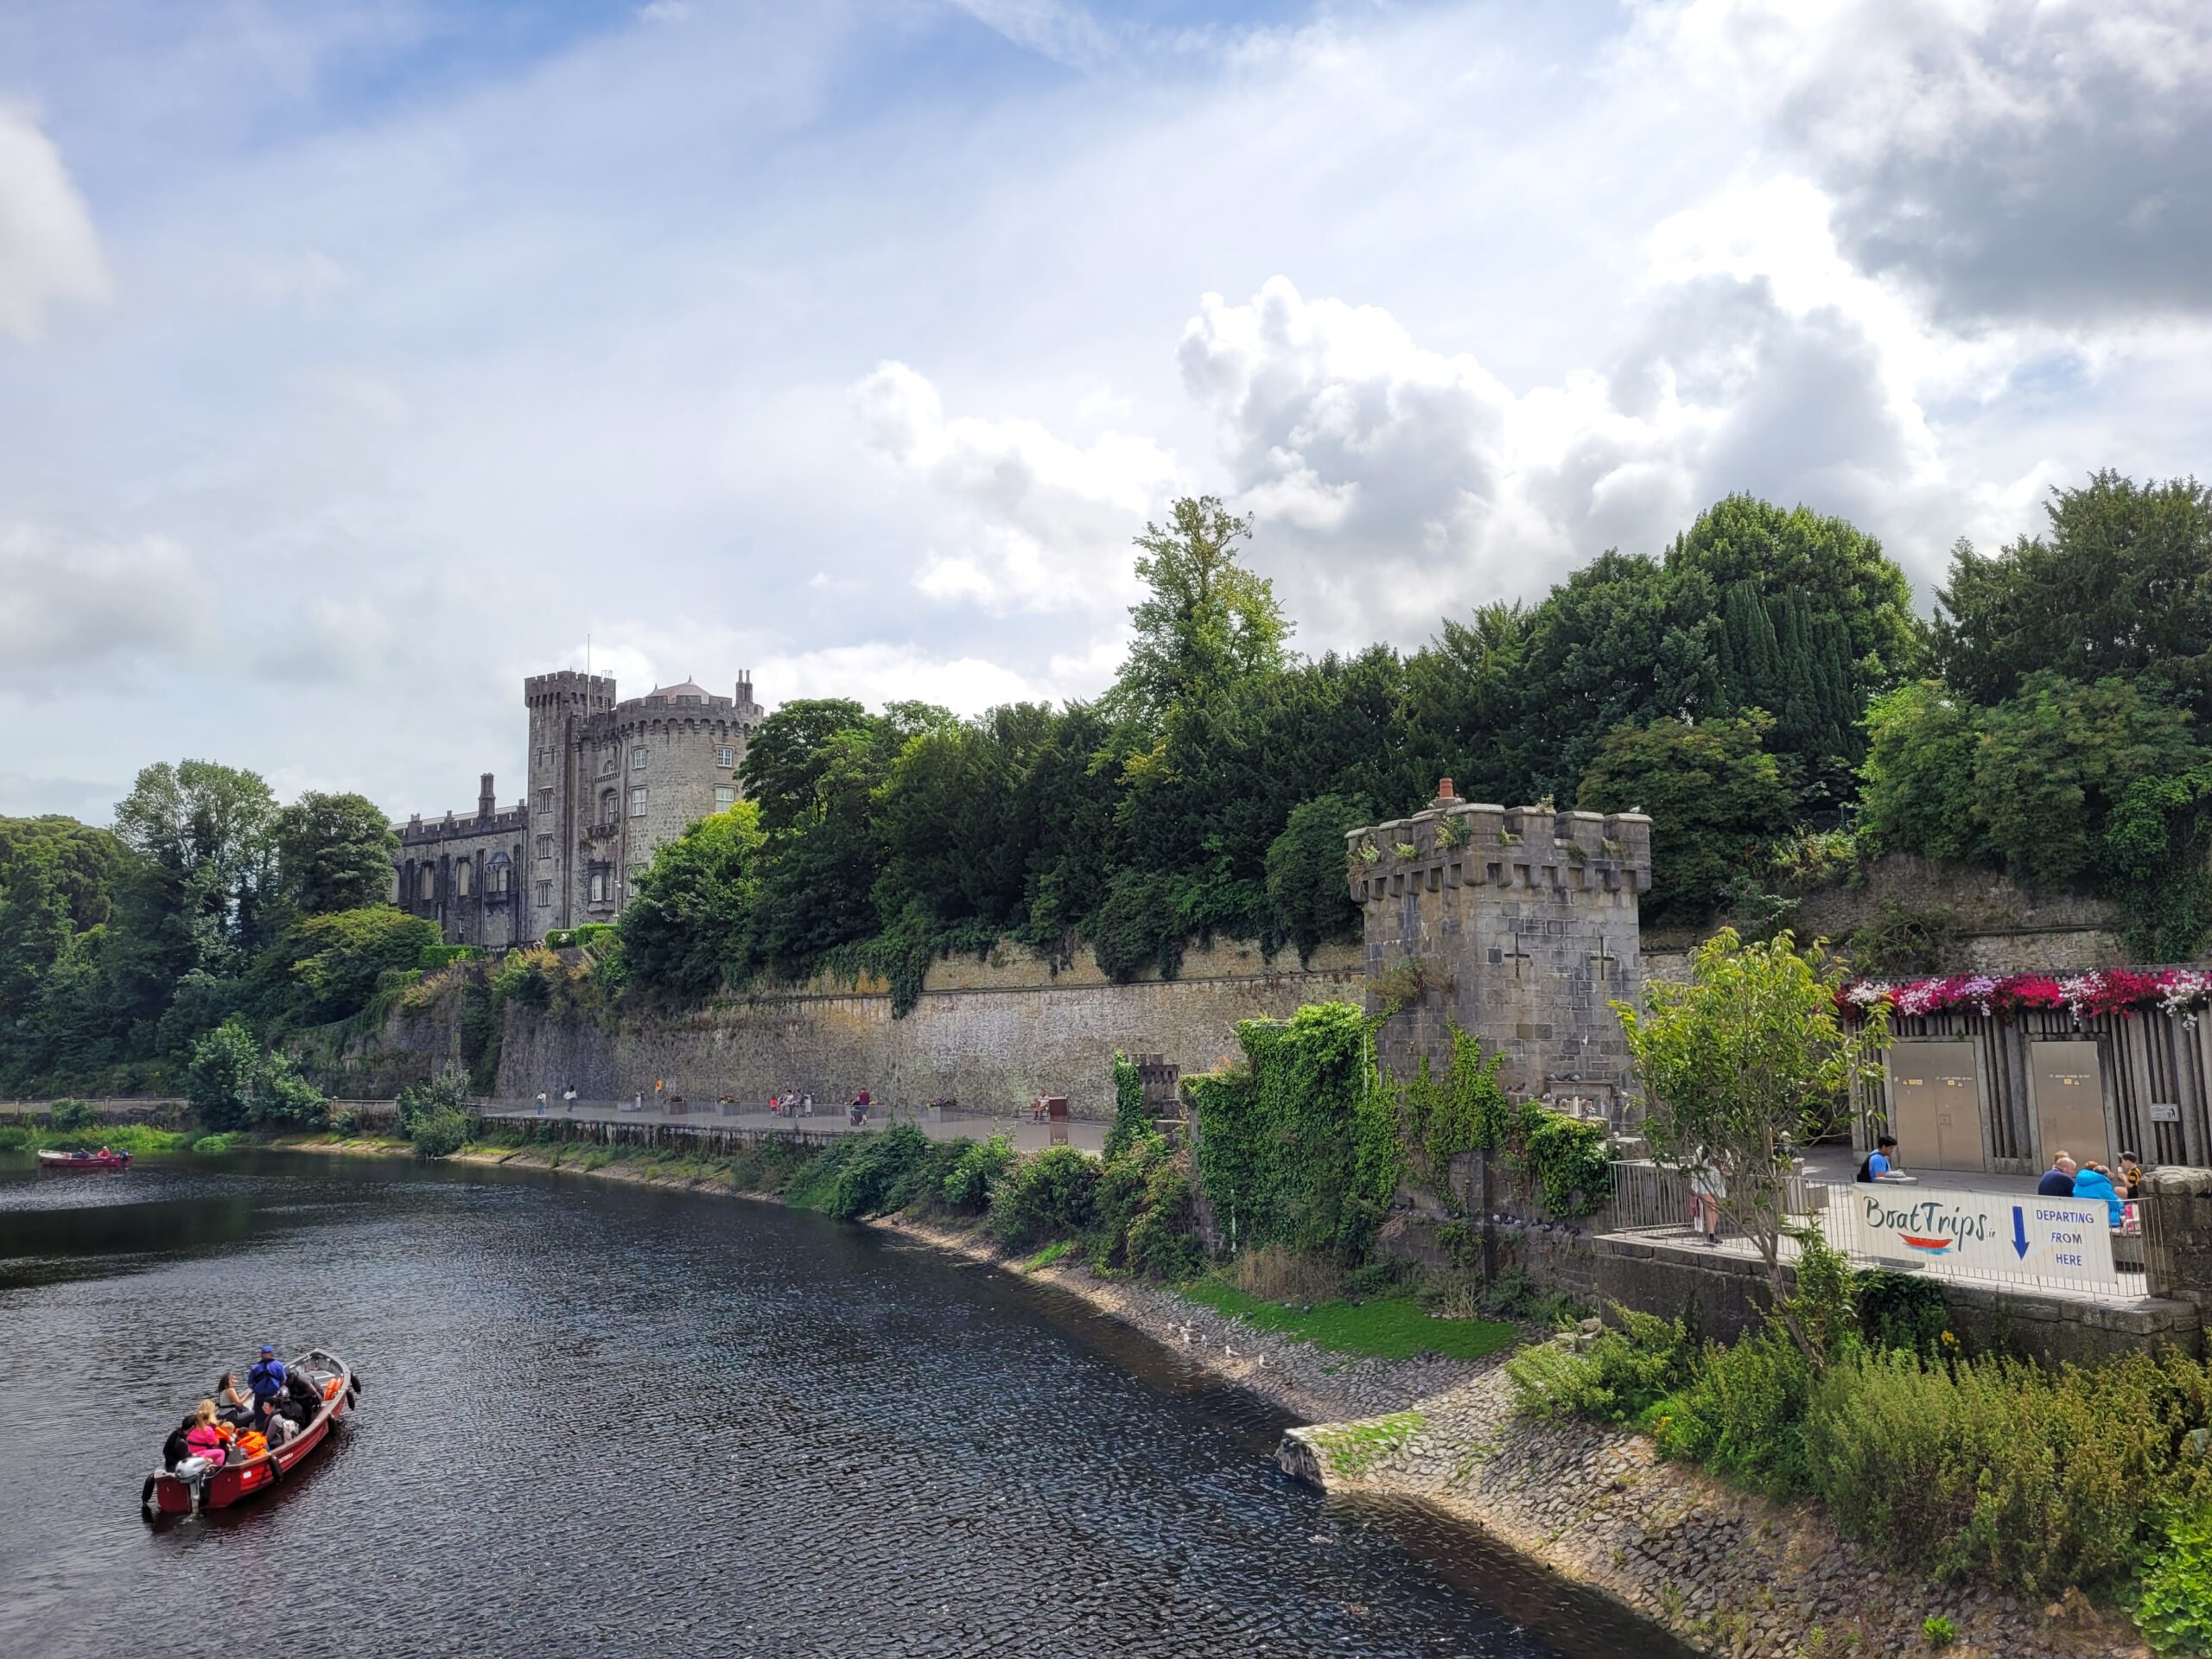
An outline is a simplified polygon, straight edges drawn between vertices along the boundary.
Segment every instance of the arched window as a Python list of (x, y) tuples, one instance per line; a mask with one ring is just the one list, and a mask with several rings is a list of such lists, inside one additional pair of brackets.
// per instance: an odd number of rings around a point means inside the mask
[(426, 863), (420, 868), (418, 887), (420, 899), (426, 901), (433, 899), (435, 895), (435, 871), (433, 866)]
[(618, 822), (619, 810), (619, 798), (617, 790), (610, 788), (602, 791), (600, 801), (600, 821), (602, 825), (611, 827)]
[(472, 885), (472, 866), (467, 860), (457, 861), (454, 871), (454, 895), (459, 898), (465, 898), (470, 895)]

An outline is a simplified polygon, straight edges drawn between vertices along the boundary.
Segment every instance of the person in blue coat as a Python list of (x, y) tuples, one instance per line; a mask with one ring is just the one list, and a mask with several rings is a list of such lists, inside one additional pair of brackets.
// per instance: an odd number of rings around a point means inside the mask
[(264, 1344), (261, 1348), (259, 1357), (248, 1371), (248, 1385), (254, 1400), (254, 1413), (257, 1423), (264, 1423), (277, 1402), (286, 1393), (289, 1370), (276, 1356), (273, 1345)]
[(2090, 1164), (2082, 1166), (2075, 1175), (2073, 1196), (2079, 1200), (2104, 1200), (2107, 1205), (2111, 1226), (2117, 1229), (2122, 1223), (2123, 1206), (2107, 1172), (2101, 1166)]

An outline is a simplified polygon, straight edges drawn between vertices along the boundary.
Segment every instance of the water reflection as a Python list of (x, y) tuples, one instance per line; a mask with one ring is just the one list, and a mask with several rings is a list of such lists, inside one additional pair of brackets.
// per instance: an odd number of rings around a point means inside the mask
[[(0, 1435), (63, 1477), (0, 1516), (0, 1649), (183, 1653), (343, 1641), (359, 1654), (1165, 1655), (1344, 1655), (1614, 1659), (1659, 1651), (1558, 1586), (1492, 1559), (1422, 1511), (1333, 1506), (1272, 1472), (1276, 1414), (1070, 1299), (804, 1214), (607, 1183), (381, 1161), (261, 1155), (220, 1163), (152, 1160), (117, 1181), (0, 1172)], [(137, 1483), (176, 1415), (261, 1339), (345, 1351), (367, 1380), (360, 1414), (312, 1465), (264, 1500), (155, 1531), (136, 1518)]]

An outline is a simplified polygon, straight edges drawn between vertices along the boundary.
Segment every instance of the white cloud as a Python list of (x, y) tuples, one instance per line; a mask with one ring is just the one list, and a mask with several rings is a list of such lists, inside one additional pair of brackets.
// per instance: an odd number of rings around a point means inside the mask
[(935, 385), (906, 365), (886, 361), (854, 388), (852, 397), (869, 451), (921, 482), (953, 511), (943, 543), (930, 547), (914, 585), (934, 601), (974, 604), (990, 613), (1109, 608), (1128, 603), (1132, 588), (1130, 537), (1173, 491), (1180, 474), (1175, 457), (1151, 440), (1108, 432), (1084, 447), (1058, 437), (1036, 420), (947, 417)]
[(1841, 244), (1861, 270), (1904, 276), (1943, 315), (2110, 321), (2149, 312), (2212, 315), (2212, 173), (2202, 160), (2212, 149), (2212, 9), (2195, 0), (1688, 0), (1645, 7), (1641, 42), (1656, 53), (1661, 72), (1686, 73), (1698, 92), (1745, 106), (1834, 198)]
[(140, 684), (148, 671), (171, 666), (212, 648), (215, 629), (204, 575), (183, 548), (156, 537), (122, 544), (62, 538), (37, 525), (0, 524), (0, 684), (35, 696), (97, 694)]
[(98, 301), (108, 294), (107, 275), (92, 219), (54, 145), (29, 115), (0, 105), (0, 327), (26, 341), (39, 338), (48, 308), (56, 302)]

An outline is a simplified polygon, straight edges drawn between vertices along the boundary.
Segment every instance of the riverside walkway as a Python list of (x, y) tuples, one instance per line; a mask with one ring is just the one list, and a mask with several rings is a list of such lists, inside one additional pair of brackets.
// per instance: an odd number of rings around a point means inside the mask
[(775, 1116), (760, 1108), (682, 1103), (664, 1107), (613, 1101), (549, 1102), (542, 1115), (534, 1101), (500, 1100), (482, 1102), (478, 1109), (484, 1119), (502, 1122), (559, 1121), (579, 1124), (651, 1125), (680, 1132), (731, 1133), (812, 1138), (874, 1133), (895, 1125), (913, 1127), (934, 1140), (980, 1139), (1001, 1134), (1024, 1153), (1065, 1144), (1094, 1154), (1102, 1154), (1109, 1124), (1090, 1121), (1039, 1122), (1025, 1115), (939, 1113), (876, 1104), (864, 1125), (851, 1125), (844, 1107), (817, 1104), (814, 1116), (798, 1117)]

